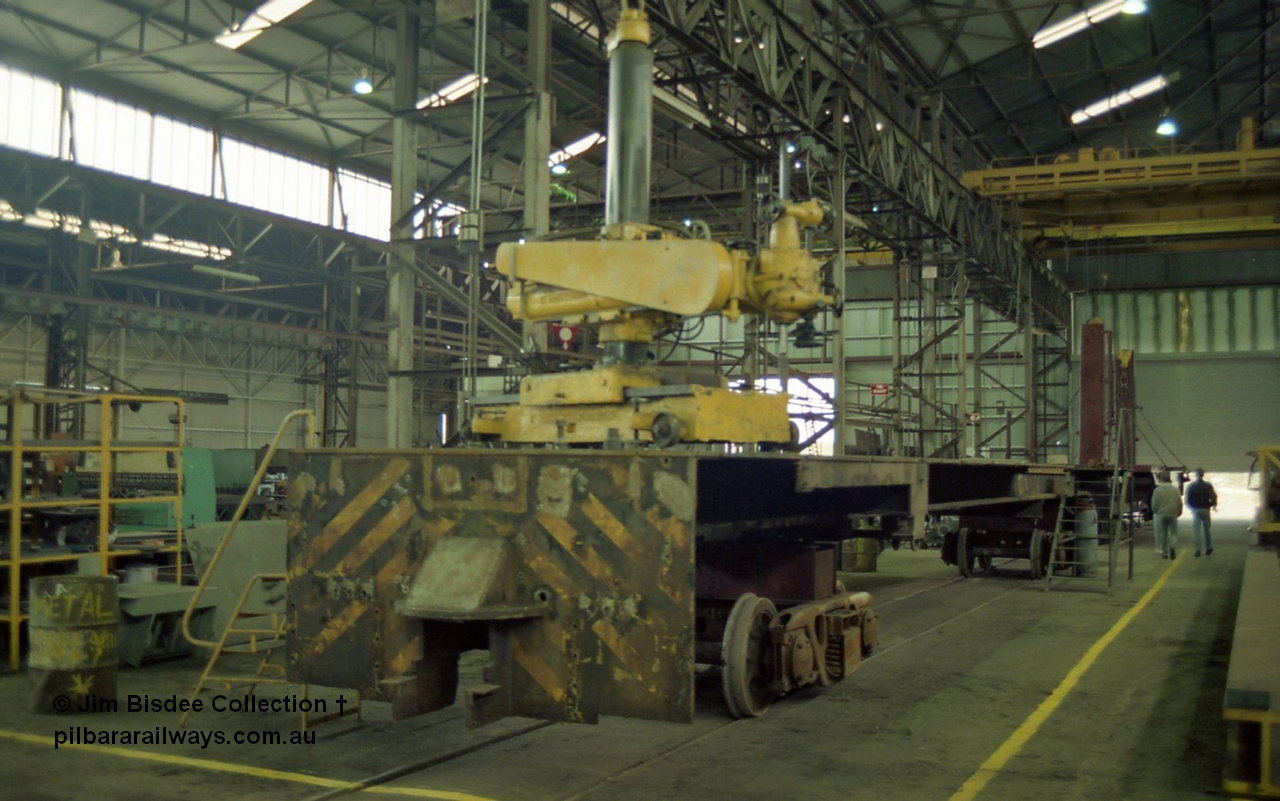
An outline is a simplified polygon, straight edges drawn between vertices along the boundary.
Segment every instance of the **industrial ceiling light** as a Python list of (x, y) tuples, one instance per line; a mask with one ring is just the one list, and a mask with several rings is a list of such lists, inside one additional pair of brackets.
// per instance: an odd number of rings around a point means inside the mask
[(256, 37), (264, 30), (282, 21), (304, 7), (310, 4), (313, 0), (268, 0), (238, 22), (230, 26), (214, 38), (216, 43), (229, 49), (237, 49)]
[(550, 172), (554, 175), (564, 175), (569, 174), (570, 171), (568, 167), (565, 163), (558, 163), (551, 165)]
[(421, 99), (416, 106), (419, 110), (440, 107), (460, 100), (476, 90), (480, 85), (489, 83), (489, 78), (471, 73), (451, 82), (432, 94)]
[(1176, 136), (1179, 130), (1176, 121), (1171, 117), (1164, 117), (1159, 122), (1156, 128), (1156, 133), (1160, 135), (1169, 137)]
[[(606, 140), (606, 137), (598, 132), (593, 132), (565, 146), (563, 149), (551, 154), (547, 162), (554, 174), (564, 174), (555, 172), (556, 167), (583, 153)], [(565, 172), (569, 171), (566, 165)]]
[(1147, 79), (1126, 89), (1076, 110), (1071, 116), (1071, 124), (1080, 124), (1162, 90), (1169, 85), (1169, 80), (1164, 75), (1160, 74)]
[(1037, 49), (1047, 47), (1121, 13), (1136, 14), (1146, 12), (1146, 0), (1105, 0), (1084, 10), (1063, 19), (1058, 22), (1040, 29), (1033, 34), (1033, 46)]
[(354, 93), (362, 95), (373, 93), (374, 87), (368, 68), (362, 68), (360, 76), (354, 81), (351, 88)]

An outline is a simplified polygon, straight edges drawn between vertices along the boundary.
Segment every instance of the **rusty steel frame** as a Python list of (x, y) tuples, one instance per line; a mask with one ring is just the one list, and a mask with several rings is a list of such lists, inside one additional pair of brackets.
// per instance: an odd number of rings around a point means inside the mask
[[(912, 518), (921, 530), (927, 513), (981, 506), (1034, 505), (1060, 490), (1063, 471), (1019, 463), (851, 457), (814, 459), (785, 454), (742, 455), (695, 451), (534, 449), (294, 450), (289, 495), (289, 679), (298, 682), (357, 689), (368, 699), (390, 701), (398, 718), (451, 705), (458, 696), (458, 659), (464, 650), (489, 648), (490, 661), (481, 681), (464, 692), (471, 723), (480, 724), (511, 714), (592, 723), (602, 714), (686, 722), (693, 719), (695, 667), (716, 649), (699, 626), (718, 619), (740, 593), (764, 592), (801, 617), (846, 592), (836, 585), (832, 543), (869, 533), (852, 527), (850, 515)], [(790, 676), (781, 662), (780, 690), (803, 685), (812, 678)], [(871, 615), (858, 617), (860, 628), (875, 622)], [(846, 665), (851, 670), (857, 658), (850, 649)]]
[(694, 638), (693, 548), (695, 460), (692, 456), (584, 456), (562, 452), (448, 451), (312, 451), (293, 458), (289, 544), (290, 588), (290, 678), (299, 682), (358, 688), (370, 698), (390, 701), (398, 718), (454, 703), (459, 652), (487, 641), (492, 657), (483, 686), (469, 689), (469, 704), (475, 723), (513, 714), (593, 723), (601, 713), (686, 722), (693, 714)]

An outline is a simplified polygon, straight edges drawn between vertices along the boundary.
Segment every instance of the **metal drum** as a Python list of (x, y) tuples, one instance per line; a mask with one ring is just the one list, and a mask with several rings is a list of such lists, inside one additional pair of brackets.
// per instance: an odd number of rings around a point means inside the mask
[(1080, 576), (1093, 576), (1097, 574), (1099, 555), (1099, 536), (1098, 513), (1096, 506), (1092, 499), (1082, 498), (1079, 502), (1079, 507), (1076, 513), (1074, 529), (1076, 545), (1076, 573)]
[(881, 543), (879, 539), (868, 537), (854, 539), (855, 561), (854, 572), (873, 572), (877, 570), (878, 557), (881, 551)]
[(32, 579), (29, 584), (29, 629), (30, 647), (28, 666), (32, 683), (31, 710), (39, 713), (90, 712), (110, 711), (114, 706), (116, 697), (118, 608), (116, 578), (111, 576), (82, 576), (68, 575)]

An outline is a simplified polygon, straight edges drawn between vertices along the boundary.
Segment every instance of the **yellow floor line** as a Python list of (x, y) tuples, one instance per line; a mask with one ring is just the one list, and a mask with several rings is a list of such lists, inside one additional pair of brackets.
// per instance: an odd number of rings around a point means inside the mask
[(1132, 621), (1163, 587), (1180, 560), (1174, 559), (1154, 584), (1131, 609), (1126, 612), (1101, 638), (1094, 643), (1055, 689), (1000, 747), (990, 756), (950, 799), (950, 801), (972, 801), (986, 786), (1025, 745), (1074, 688), (1082, 676), (1093, 664), (1102, 652)]
[[(417, 798), (439, 799), (443, 801), (492, 801), (486, 797), (452, 791), (378, 786), (366, 788), (355, 782), (208, 759), (142, 751), (116, 746), (64, 744), (59, 745), (59, 749), (71, 749), (192, 768), (295, 783), (331, 789), (342, 789), (356, 792)], [(0, 740), (8, 740), (52, 748), (54, 744), (53, 737), (0, 729)]]

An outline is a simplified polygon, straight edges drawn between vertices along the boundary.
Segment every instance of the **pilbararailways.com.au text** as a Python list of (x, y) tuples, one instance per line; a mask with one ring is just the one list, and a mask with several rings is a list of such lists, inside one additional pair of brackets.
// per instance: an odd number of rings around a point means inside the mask
[(87, 726), (76, 726), (55, 730), (53, 737), (55, 750), (65, 746), (151, 746), (184, 745), (197, 746), (202, 750), (212, 745), (314, 745), (316, 741), (315, 730), (285, 732), (268, 730), (258, 731), (201, 731), (178, 729), (162, 726), (145, 729), (120, 730), (98, 729)]
[[(256, 716), (274, 713), (304, 713), (326, 715), (332, 702), (340, 717), (349, 705), (356, 709), (355, 703), (343, 695), (327, 700), (287, 695), (283, 697), (267, 698), (251, 693), (246, 696), (215, 695), (212, 699), (182, 698), (177, 696), (127, 695), (122, 703), (114, 698), (91, 696), (76, 698), (69, 695), (57, 695), (52, 702), (53, 711), (63, 714), (79, 714), (107, 715), (147, 713), (195, 713), (214, 712)], [(158, 726), (147, 728), (115, 728), (98, 725), (77, 725), (54, 730), (54, 749), (64, 746), (196, 746), (203, 750), (212, 745), (312, 745), (317, 741), (314, 730), (295, 731), (259, 730), (228, 730), (204, 731)]]

